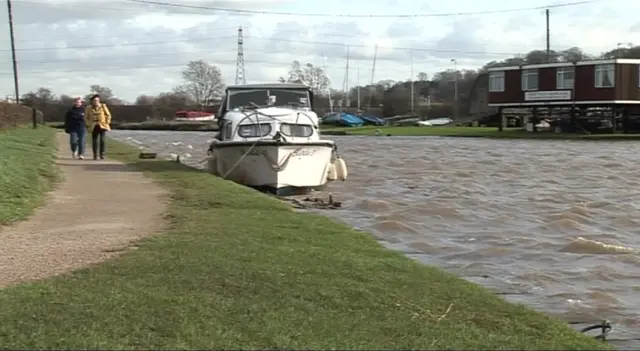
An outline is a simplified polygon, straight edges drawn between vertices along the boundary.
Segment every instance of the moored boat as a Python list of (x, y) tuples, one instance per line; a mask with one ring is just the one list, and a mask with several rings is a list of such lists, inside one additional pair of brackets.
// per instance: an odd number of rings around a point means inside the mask
[(210, 158), (208, 162), (209, 172), (238, 183), (281, 195), (322, 187), (329, 181), (346, 179), (347, 171), (345, 161), (337, 155), (337, 147), (334, 141), (320, 138), (317, 115), (312, 111), (313, 103), (313, 93), (306, 85), (277, 83), (275, 84), (241, 85), (228, 87), (218, 115), (219, 119), (220, 132), (209, 148)]

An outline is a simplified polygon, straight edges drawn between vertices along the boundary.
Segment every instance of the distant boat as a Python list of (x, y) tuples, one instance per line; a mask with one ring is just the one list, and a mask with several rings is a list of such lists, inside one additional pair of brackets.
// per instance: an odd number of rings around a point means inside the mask
[(175, 121), (190, 121), (195, 122), (216, 121), (215, 114), (207, 112), (199, 111), (177, 111), (175, 114)]
[(387, 122), (383, 119), (375, 116), (365, 115), (359, 115), (361, 116), (357, 116), (365, 122), (365, 124), (372, 125), (385, 125), (386, 123)]
[(347, 126), (351, 127), (360, 126), (366, 123), (363, 119), (357, 116), (343, 112), (328, 114), (322, 117), (322, 124), (330, 124)]
[(453, 119), (446, 117), (442, 117), (444, 118), (437, 118), (424, 121), (420, 121), (416, 123), (419, 125), (422, 126), (442, 126), (447, 125), (453, 123)]

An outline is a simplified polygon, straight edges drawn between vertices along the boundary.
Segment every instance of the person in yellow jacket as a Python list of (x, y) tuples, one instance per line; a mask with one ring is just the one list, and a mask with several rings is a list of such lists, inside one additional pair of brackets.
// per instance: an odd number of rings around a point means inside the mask
[(111, 114), (106, 104), (101, 102), (99, 95), (93, 95), (90, 100), (90, 104), (85, 108), (85, 121), (87, 126), (91, 132), (92, 140), (93, 159), (97, 160), (98, 156), (102, 159), (104, 159), (105, 153), (105, 142), (106, 132), (110, 130)]

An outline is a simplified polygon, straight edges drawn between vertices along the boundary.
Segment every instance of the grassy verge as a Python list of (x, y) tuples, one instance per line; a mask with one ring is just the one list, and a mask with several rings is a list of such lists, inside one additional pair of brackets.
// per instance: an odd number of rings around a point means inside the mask
[(0, 225), (5, 225), (15, 221), (23, 219), (30, 215), (37, 206), (41, 204), (44, 196), (52, 187), (58, 176), (57, 170), (54, 165), (56, 148), (55, 133), (54, 129), (41, 127), (37, 129), (25, 128), (14, 128), (0, 131)]
[(521, 306), (507, 303), (478, 286), (437, 269), (420, 265), (398, 253), (384, 249), (368, 235), (318, 215), (296, 213), (287, 205), (270, 197), (173, 162), (136, 160), (137, 149), (111, 141), (109, 155), (131, 163), (144, 170), (173, 193), (169, 211), (170, 228), (163, 234), (143, 240), (137, 249), (101, 265), (37, 283), (27, 284), (0, 291), (0, 344), (7, 348), (196, 349), (241, 348), (268, 349), (391, 349), (607, 349), (605, 345), (574, 331), (565, 324)]
[(381, 135), (402, 136), (435, 136), (458, 137), (499, 138), (524, 139), (589, 140), (640, 140), (640, 134), (593, 134), (589, 135), (573, 133), (535, 132), (527, 132), (519, 128), (510, 128), (504, 129), (501, 133), (497, 128), (479, 127), (451, 127), (447, 126), (437, 127), (401, 126), (375, 127), (377, 126), (367, 126), (363, 127), (332, 127), (322, 128), (321, 133), (328, 135), (376, 135), (376, 131), (379, 130)]

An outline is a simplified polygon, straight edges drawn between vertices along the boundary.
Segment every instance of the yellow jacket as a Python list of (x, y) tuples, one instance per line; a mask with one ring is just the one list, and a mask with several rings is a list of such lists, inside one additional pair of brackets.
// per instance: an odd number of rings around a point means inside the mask
[(97, 125), (104, 130), (110, 130), (111, 116), (110, 112), (106, 104), (103, 103), (95, 109), (92, 105), (88, 105), (85, 110), (85, 121), (87, 126), (92, 130)]

